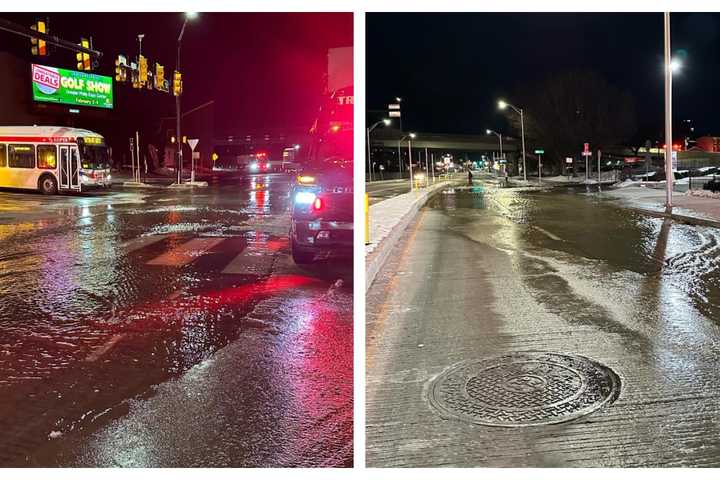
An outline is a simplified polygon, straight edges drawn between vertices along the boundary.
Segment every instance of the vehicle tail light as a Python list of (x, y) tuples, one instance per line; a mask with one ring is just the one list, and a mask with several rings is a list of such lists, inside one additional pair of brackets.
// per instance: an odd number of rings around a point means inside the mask
[(323, 210), (325, 207), (325, 203), (321, 198), (317, 197), (316, 197), (313, 203), (313, 210), (317, 212)]

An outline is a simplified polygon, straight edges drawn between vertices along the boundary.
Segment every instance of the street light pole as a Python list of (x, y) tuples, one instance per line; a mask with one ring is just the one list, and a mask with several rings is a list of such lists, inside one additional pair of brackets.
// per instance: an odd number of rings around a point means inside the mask
[(411, 135), (409, 141), (408, 139), (409, 160), (410, 182), (410, 190), (412, 193), (413, 189), (413, 167), (412, 152), (411, 145), (412, 137)]
[[(181, 124), (181, 92), (175, 97), (176, 109), (176, 136), (178, 148), (178, 157), (177, 180), (178, 185), (182, 183), (183, 156), (182, 147)], [(195, 18), (196, 14), (187, 12), (185, 16), (177, 41), (177, 46), (176, 71), (180, 72), (180, 61), (181, 43), (187, 23), (189, 19)]]
[(664, 46), (665, 68), (665, 139), (666, 143), (665, 156), (666, 196), (666, 210), (669, 214), (672, 210), (672, 194), (673, 184), (672, 159), (672, 80), (671, 41), (670, 40), (670, 12), (664, 12)]
[(509, 106), (511, 108), (520, 115), (521, 123), (521, 134), (522, 148), (523, 170), (523, 175), (524, 181), (527, 181), (526, 164), (526, 151), (525, 146), (524, 123), (524, 112), (522, 108), (518, 108), (511, 104), (501, 100), (498, 103), (499, 108), (503, 109)]
[(503, 156), (502, 135), (495, 131), (488, 129), (486, 129), (486, 133), (489, 134), (493, 134), (498, 137), (499, 141), (500, 158), (502, 161), (503, 157)]
[(384, 119), (377, 122), (367, 129), (367, 143), (368, 163), (368, 167), (369, 181), (372, 181), (372, 171), (373, 171), (372, 167), (371, 152), (370, 139), (370, 135), (371, 131), (381, 124), (387, 125), (391, 124), (389, 119)]
[(399, 142), (398, 140), (398, 152), (399, 170), (402, 178), (402, 171), (403, 173), (401, 154), (401, 148), (400, 144), (402, 140), (402, 138)]

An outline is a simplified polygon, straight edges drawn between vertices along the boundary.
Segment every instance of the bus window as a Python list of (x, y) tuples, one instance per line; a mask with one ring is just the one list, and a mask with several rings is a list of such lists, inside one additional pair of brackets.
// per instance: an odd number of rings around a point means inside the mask
[(4, 144), (0, 144), (0, 167), (5, 167), (7, 166), (6, 147)]
[(10, 168), (35, 168), (35, 153), (33, 145), (19, 144), (10, 144), (8, 150), (8, 163)]
[(56, 146), (52, 145), (37, 145), (37, 168), (42, 169), (55, 169), (57, 165), (57, 157)]
[(105, 145), (97, 144), (84, 144), (80, 146), (80, 150), (82, 161), (82, 168), (92, 170), (109, 168), (108, 149)]

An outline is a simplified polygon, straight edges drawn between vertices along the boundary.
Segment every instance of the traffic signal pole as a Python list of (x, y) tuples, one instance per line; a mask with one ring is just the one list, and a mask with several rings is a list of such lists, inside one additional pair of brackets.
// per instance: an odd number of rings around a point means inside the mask
[[(181, 91), (175, 96), (176, 110), (176, 135), (178, 147), (178, 157), (177, 180), (177, 184), (182, 184), (183, 157), (182, 146), (181, 123)], [(176, 71), (180, 72), (180, 58), (181, 44), (185, 28), (187, 24), (187, 16), (184, 20), (180, 33), (178, 37), (177, 46)]]
[(43, 40), (52, 45), (74, 51), (88, 54), (97, 58), (100, 58), (104, 55), (99, 51), (92, 48), (87, 48), (70, 41), (64, 40), (54, 35), (39, 32), (7, 20), (0, 17), (0, 29), (12, 33), (30, 38), (35, 38)]

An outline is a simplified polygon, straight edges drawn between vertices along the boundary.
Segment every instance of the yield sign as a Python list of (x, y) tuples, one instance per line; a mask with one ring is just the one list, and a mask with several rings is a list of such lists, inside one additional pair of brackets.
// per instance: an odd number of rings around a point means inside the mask
[(199, 141), (199, 139), (187, 139), (188, 143), (191, 149), (191, 151), (194, 151)]

